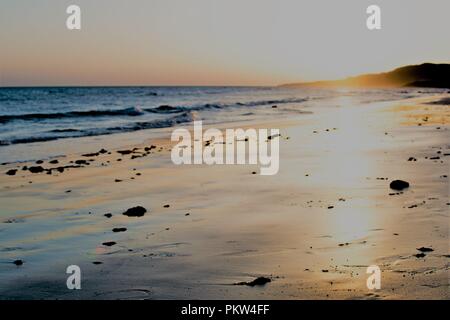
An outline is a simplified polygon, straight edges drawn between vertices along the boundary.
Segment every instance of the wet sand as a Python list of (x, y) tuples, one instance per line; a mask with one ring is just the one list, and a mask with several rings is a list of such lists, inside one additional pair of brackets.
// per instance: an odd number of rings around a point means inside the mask
[[(170, 159), (169, 129), (165, 131), (165, 138), (158, 137), (135, 146), (125, 146), (95, 155), (83, 156), (101, 149), (89, 150), (56, 158), (57, 162), (8, 164), (0, 166), (0, 298), (5, 299), (347, 299), (449, 299), (449, 207), (450, 111), (447, 95), (432, 98), (376, 103), (364, 106), (348, 106), (344, 97), (339, 108), (318, 110), (291, 118), (241, 125), (251, 127), (280, 128), (280, 170), (276, 176), (261, 176), (257, 165), (173, 165)], [(65, 269), (72, 264), (80, 266), (82, 273), (82, 290), (67, 290)], [(366, 288), (366, 267), (377, 264), (382, 272), (380, 291)], [(410, 187), (400, 192), (390, 189), (389, 184), (394, 179), (409, 181)], [(143, 206), (147, 211), (141, 218), (122, 215), (128, 208)], [(250, 281), (264, 276), (272, 281), (263, 285), (235, 285)], [(32, 173), (22, 167), (44, 167), (44, 172)], [(81, 165), (77, 168), (53, 169), (48, 175), (45, 169)], [(128, 154), (121, 154), (116, 151), (137, 149)], [(429, 252), (418, 251), (420, 247), (432, 248)], [(18, 169), (13, 176), (4, 173)]]

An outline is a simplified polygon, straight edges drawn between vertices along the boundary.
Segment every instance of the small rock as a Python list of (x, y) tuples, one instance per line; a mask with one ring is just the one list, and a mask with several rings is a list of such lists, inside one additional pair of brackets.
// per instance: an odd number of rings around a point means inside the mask
[(144, 207), (140, 206), (136, 206), (129, 209), (125, 212), (122, 214), (130, 217), (142, 217), (147, 211)]
[(28, 170), (32, 173), (40, 173), (44, 171), (44, 168), (41, 166), (31, 166), (33, 167), (29, 167)]
[(421, 248), (416, 248), (418, 251), (423, 252), (430, 252), (434, 251), (434, 249), (425, 247), (419, 247)]
[(271, 282), (271, 279), (266, 277), (259, 277), (250, 282), (241, 282), (234, 284), (237, 285), (245, 285), (253, 287), (254, 286), (262, 286), (266, 284), (267, 283)]
[(407, 182), (402, 180), (395, 180), (390, 183), (390, 188), (394, 190), (402, 190), (409, 187), (411, 185)]
[(87, 157), (94, 157), (99, 155), (99, 154), (97, 151), (96, 153), (92, 153), (82, 154), (82, 156)]
[(75, 164), (82, 165), (82, 164), (87, 165), (90, 163), (85, 160), (81, 159), (80, 160), (76, 160), (75, 163)]
[(112, 246), (116, 244), (116, 242), (112, 241), (108, 241), (110, 242), (106, 242), (102, 243), (102, 245), (107, 246)]
[(156, 146), (154, 145), (149, 146), (151, 147), (145, 147), (144, 150), (147, 151), (151, 151), (152, 149), (156, 149)]
[(113, 228), (112, 231), (117, 233), (118, 232), (124, 232), (128, 229), (126, 228), (122, 227), (124, 228)]
[(122, 155), (125, 155), (130, 154), (134, 152), (134, 150), (119, 150), (116, 152)]
[(7, 175), (11, 175), (11, 176), (16, 174), (17, 170), (18, 169), (11, 169), (6, 172)]
[(23, 265), (23, 261), (19, 259), (12, 262), (17, 266), (19, 266)]
[(112, 216), (112, 214), (111, 213), (107, 213), (103, 215), (106, 217), (109, 218), (113, 217)]

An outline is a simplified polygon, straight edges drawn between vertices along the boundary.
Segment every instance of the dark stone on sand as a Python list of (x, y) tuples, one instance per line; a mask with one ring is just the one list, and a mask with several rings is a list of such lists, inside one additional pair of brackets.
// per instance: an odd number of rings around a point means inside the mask
[(244, 285), (253, 287), (254, 286), (262, 286), (266, 284), (267, 283), (271, 282), (271, 279), (266, 277), (259, 277), (250, 282), (241, 282), (234, 284), (237, 285)]
[(23, 261), (19, 259), (12, 262), (17, 266), (19, 266), (23, 265)]
[(438, 156), (434, 156), (436, 157), (431, 157), (428, 159), (433, 160), (438, 160), (441, 158)]
[(56, 159), (49, 161), (50, 164), (57, 164), (60, 162)]
[(91, 263), (95, 264), (93, 265), (99, 265), (103, 263), (99, 261), (95, 261)]
[(130, 154), (134, 152), (136, 152), (134, 151), (138, 149), (135, 148), (131, 150), (119, 150), (116, 152), (122, 155), (125, 155)]
[(417, 258), (422, 258), (426, 256), (425, 253), (421, 253), (413, 255)]
[(254, 175), (258, 172), (255, 171), (253, 171), (252, 174)]
[(7, 175), (11, 175), (11, 176), (16, 174), (17, 170), (18, 169), (11, 169), (6, 172)]
[(106, 149), (103, 148), (100, 150), (99, 151), (100, 154), (104, 154), (108, 152)]
[(99, 154), (97, 151), (96, 153), (92, 153), (82, 154), (82, 156), (87, 157), (92, 157), (100, 155)]
[(272, 108), (277, 108), (277, 105), (273, 105)]
[(329, 206), (326, 208), (331, 209), (335, 208), (333, 207), (335, 206)]
[(327, 273), (330, 271), (326, 269), (323, 269), (322, 272)]
[(390, 188), (394, 190), (402, 190), (409, 187), (410, 186), (408, 182), (401, 180), (395, 180), (390, 183)]
[(128, 229), (126, 228), (122, 227), (124, 228), (113, 228), (112, 231), (117, 233), (118, 232), (124, 232)]
[(81, 159), (80, 160), (76, 160), (75, 163), (76, 164), (80, 165), (84, 164), (85, 165), (89, 165), (89, 162), (85, 160)]
[(149, 146), (151, 147), (145, 147), (144, 150), (147, 151), (151, 151), (152, 149), (156, 149), (156, 146), (154, 145)]
[(45, 161), (41, 160), (38, 160), (34, 163), (39, 164), (41, 164)]
[(44, 171), (44, 168), (41, 166), (31, 166), (33, 167), (29, 167), (28, 170), (32, 173), (40, 173)]
[(140, 206), (138, 206), (130, 208), (125, 212), (122, 214), (125, 215), (129, 217), (142, 217), (147, 211), (144, 207)]
[(27, 166), (23, 166), (22, 169), (24, 171), (28, 170), (28, 167)]
[(121, 182), (123, 181), (119, 179), (115, 179), (115, 182)]
[(109, 218), (113, 217), (112, 216), (112, 214), (111, 213), (107, 213), (103, 215), (106, 217)]
[(418, 251), (423, 252), (430, 252), (434, 251), (434, 249), (425, 247), (419, 247), (421, 248), (416, 248)]
[(189, 216), (190, 214), (191, 213), (186, 213), (185, 216)]
[(102, 243), (102, 245), (107, 246), (112, 246), (116, 244), (116, 242), (112, 241), (108, 241), (110, 242), (106, 242)]
[(409, 157), (408, 160), (409, 161), (417, 161), (417, 159), (413, 157)]
[(171, 205), (167, 204), (162, 207), (166, 208), (169, 208), (170, 206)]

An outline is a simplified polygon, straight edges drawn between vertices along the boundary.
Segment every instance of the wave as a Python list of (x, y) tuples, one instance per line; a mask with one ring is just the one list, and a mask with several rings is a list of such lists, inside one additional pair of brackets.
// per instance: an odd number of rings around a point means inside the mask
[[(38, 142), (51, 141), (66, 138), (75, 138), (91, 136), (106, 135), (117, 133), (131, 132), (140, 130), (171, 127), (183, 123), (193, 122), (197, 116), (195, 112), (185, 112), (183, 113), (166, 119), (132, 123), (128, 125), (103, 128), (92, 128), (83, 130), (71, 129), (55, 129), (47, 132), (40, 136), (12, 139), (8, 141), (4, 140), (0, 140), (0, 146)], [(68, 133), (63, 135), (53, 133)]]
[(262, 100), (253, 101), (242, 103), (237, 102), (237, 105), (242, 106), (255, 106), (283, 104), (294, 103), (301, 103), (305, 102), (309, 100), (309, 96), (304, 98), (288, 98), (282, 99)]
[(90, 110), (84, 111), (70, 111), (62, 113), (33, 113), (13, 115), (0, 115), (0, 123), (5, 123), (17, 120), (30, 121), (40, 120), (61, 119), (83, 117), (94, 117), (117, 116), (139, 116), (146, 113), (171, 114), (192, 111), (197, 111), (228, 108), (235, 107), (248, 107), (292, 103), (301, 103), (307, 101), (309, 98), (287, 98), (289, 99), (267, 100), (262, 100), (246, 102), (238, 102), (226, 104), (218, 103), (208, 103), (199, 105), (183, 106), (179, 106), (161, 105), (157, 107), (142, 109), (138, 107), (131, 107), (123, 109)]
[(54, 129), (48, 132), (60, 133), (69, 132), (77, 132), (80, 130), (76, 129), (68, 128), (66, 129)]
[(0, 115), (0, 123), (4, 123), (16, 120), (35, 120), (58, 119), (84, 117), (111, 116), (138, 116), (144, 114), (143, 110), (137, 107), (132, 107), (128, 108), (115, 110), (99, 110), (77, 111), (71, 111), (63, 113), (33, 113), (14, 115)]

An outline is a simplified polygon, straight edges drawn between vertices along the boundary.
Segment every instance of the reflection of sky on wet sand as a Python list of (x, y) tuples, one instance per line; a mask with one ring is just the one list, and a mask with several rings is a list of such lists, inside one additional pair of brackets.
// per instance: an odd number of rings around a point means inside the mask
[(335, 252), (334, 257), (341, 260), (350, 259), (369, 263), (374, 257), (373, 248), (365, 244), (373, 231), (386, 222), (377, 205), (381, 191), (370, 188), (372, 178), (376, 181), (376, 177), (384, 177), (385, 170), (379, 162), (383, 155), (375, 152), (386, 146), (385, 128), (391, 120), (388, 114), (373, 113), (369, 108), (354, 104), (354, 100), (349, 96), (342, 96), (336, 100), (337, 107), (326, 110), (321, 114), (320, 128), (316, 129), (310, 141), (305, 141), (304, 145), (299, 147), (299, 151), (308, 154), (312, 153), (318, 155), (311, 160), (311, 164), (314, 169), (309, 169), (305, 159), (298, 160), (298, 167), (303, 169), (310, 174), (305, 178), (301, 173), (297, 178), (297, 184), (311, 188), (311, 198), (315, 198), (315, 205), (320, 200), (321, 211), (313, 214), (325, 214), (326, 218), (320, 223), (311, 225), (312, 233), (329, 235), (331, 242), (335, 245), (342, 244), (344, 250)]

